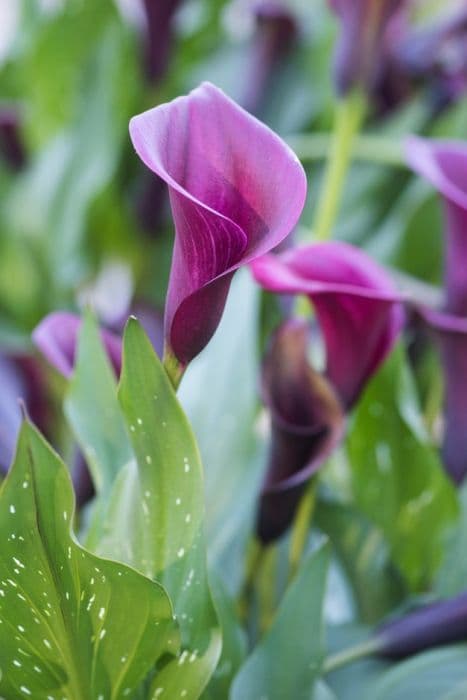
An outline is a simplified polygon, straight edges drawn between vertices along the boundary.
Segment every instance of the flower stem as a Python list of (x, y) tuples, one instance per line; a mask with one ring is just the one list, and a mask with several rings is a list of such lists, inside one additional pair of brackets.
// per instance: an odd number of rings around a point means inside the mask
[(184, 367), (178, 360), (169, 348), (166, 346), (164, 349), (163, 361), (163, 365), (166, 372), (170, 380), (175, 391), (177, 390), (184, 372)]
[(316, 500), (316, 479), (312, 478), (307, 486), (305, 493), (301, 499), (293, 525), (291, 536), (289, 552), (289, 581), (293, 578), (298, 570), (306, 544), (311, 521), (315, 506)]
[(266, 550), (258, 540), (255, 538), (250, 542), (247, 550), (243, 583), (239, 594), (237, 606), (240, 619), (244, 621), (247, 619), (254, 587), (254, 582), (256, 574), (261, 565)]
[(277, 549), (273, 544), (265, 548), (258, 575), (257, 591), (259, 607), (259, 631), (262, 636), (269, 628), (274, 618), (276, 605), (275, 592), (275, 587), (276, 577), (275, 572), (277, 561)]
[[(352, 158), (359, 161), (405, 169), (408, 167), (403, 154), (402, 139), (394, 137), (386, 137), (375, 134), (355, 134), (352, 146)], [(286, 140), (300, 160), (305, 162), (322, 160), (327, 159), (333, 136), (327, 133), (299, 134), (290, 137)]]
[(323, 673), (326, 674), (336, 670), (347, 665), (376, 654), (381, 649), (381, 642), (376, 638), (371, 638), (349, 648), (339, 652), (326, 658), (323, 665)]
[(320, 198), (313, 228), (315, 239), (323, 241), (328, 239), (331, 235), (333, 226), (337, 215), (346, 174), (350, 163), (354, 138), (360, 129), (366, 110), (366, 100), (360, 92), (355, 91), (350, 93), (347, 97), (338, 103), (336, 113), (334, 130), (329, 151)]

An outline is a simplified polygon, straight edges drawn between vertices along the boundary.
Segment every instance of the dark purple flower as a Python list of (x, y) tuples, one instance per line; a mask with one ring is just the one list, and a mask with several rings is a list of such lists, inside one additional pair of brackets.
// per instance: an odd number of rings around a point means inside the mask
[(0, 107), (0, 155), (12, 170), (19, 170), (26, 164), (26, 155), (20, 132), (20, 121), (18, 111), (11, 107)]
[(181, 3), (181, 0), (143, 0), (144, 7), (146, 18), (146, 37), (145, 58), (146, 74), (150, 82), (155, 83), (163, 77), (167, 69), (170, 55), (170, 51), (173, 40), (173, 18), (178, 7)]
[(205, 83), (188, 95), (150, 110), (133, 118), (130, 123), (131, 138), (138, 154), (146, 165), (168, 183), (176, 234), (165, 313), (165, 332), (168, 351), (184, 366), (203, 349), (215, 331), (222, 314), (231, 280), (235, 270), (275, 247), (290, 233), (300, 215), (306, 195), (306, 179), (303, 169), (294, 154), (277, 135), (237, 105), (213, 85)]
[(242, 103), (247, 110), (253, 113), (257, 113), (261, 110), (271, 80), (281, 63), (290, 51), (298, 34), (298, 24), (295, 16), (288, 5), (281, 0), (260, 0), (254, 4), (253, 10), (256, 20), (256, 30), (253, 41), (250, 70), (247, 83), (247, 91)]
[(335, 80), (339, 94), (345, 94), (355, 87), (361, 87), (368, 93), (372, 93), (379, 79), (386, 48), (386, 33), (392, 21), (397, 21), (399, 13), (403, 10), (408, 0), (329, 0), (330, 6), (339, 17), (341, 24), (340, 34), (335, 55)]
[(44, 382), (38, 367), (32, 358), (25, 355), (8, 355), (1, 353), (0, 358), (0, 384), (1, 388), (0, 401), (0, 473), (6, 473), (12, 461), (22, 420), (20, 401), (22, 401), (31, 417), (41, 430), (46, 432), (50, 421), (50, 407), (47, 402)]
[[(79, 316), (68, 312), (53, 312), (44, 318), (33, 331), (32, 338), (36, 346), (52, 366), (66, 378), (70, 378), (74, 369), (79, 332), (82, 320)], [(101, 330), (101, 337), (111, 363), (117, 376), (120, 374), (122, 345), (120, 337), (107, 330)]]
[(264, 362), (262, 378), (263, 399), (271, 414), (271, 444), (265, 480), (262, 488), (257, 518), (257, 535), (265, 543), (278, 538), (289, 526), (306, 484), (339, 443), (344, 431), (344, 409), (331, 384), (321, 375), (313, 370), (308, 360), (309, 326), (305, 321), (290, 320), (284, 322), (275, 333)]
[(260, 498), (257, 528), (259, 537), (266, 542), (281, 535), (291, 522), (305, 484), (322, 465), (341, 440), (344, 430), (345, 413), (357, 399), (366, 382), (390, 351), (402, 327), (403, 315), (398, 295), (388, 275), (363, 252), (345, 243), (330, 242), (311, 245), (287, 251), (279, 255), (266, 255), (252, 263), (253, 273), (257, 281), (267, 290), (283, 294), (306, 294), (313, 304), (326, 349), (326, 373), (322, 376), (311, 368), (308, 358), (309, 325), (303, 321), (286, 321), (275, 334), (263, 371), (263, 396), (271, 414), (272, 438), (265, 480)]
[(409, 33), (405, 39), (397, 49), (394, 55), (402, 70), (414, 80), (426, 82), (432, 89), (439, 109), (463, 97), (467, 91), (467, 9), (463, 8), (444, 18), (437, 18), (433, 24)]
[(270, 255), (264, 256), (253, 263), (252, 268), (256, 280), (267, 290), (284, 294), (303, 294), (308, 296), (314, 307), (326, 346), (326, 375), (335, 388), (344, 405), (348, 408), (355, 402), (365, 383), (379, 366), (393, 346), (402, 327), (403, 315), (400, 298), (389, 275), (362, 251), (344, 242), (327, 242), (296, 248), (277, 256)]
[(431, 182), (443, 197), (446, 223), (445, 238), (445, 303), (443, 311), (435, 311), (425, 308), (419, 311), (434, 332), (439, 345), (445, 380), (445, 431), (443, 443), (443, 457), (447, 471), (456, 483), (460, 483), (467, 473), (467, 273), (467, 145), (462, 143), (433, 141), (412, 137), (407, 143), (407, 159), (412, 168)]
[(467, 638), (467, 593), (465, 592), (449, 600), (445, 600), (424, 606), (417, 610), (401, 618), (391, 621), (380, 626), (376, 633), (379, 655), (389, 658), (398, 659), (412, 655), (433, 647), (460, 642), (464, 642)]

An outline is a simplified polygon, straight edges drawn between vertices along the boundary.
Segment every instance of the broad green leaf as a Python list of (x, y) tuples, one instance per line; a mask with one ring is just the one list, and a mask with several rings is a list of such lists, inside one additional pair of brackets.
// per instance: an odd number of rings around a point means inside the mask
[(65, 402), (66, 415), (88, 463), (97, 494), (108, 494), (121, 468), (134, 458), (116, 394), (117, 385), (114, 374), (102, 344), (97, 324), (90, 313), (85, 313), (80, 331), (74, 373), (70, 383)]
[(237, 616), (235, 601), (230, 598), (221, 579), (218, 575), (211, 573), (210, 578), (211, 589), (215, 606), (222, 632), (222, 651), (218, 665), (203, 695), (203, 700), (218, 700), (228, 697), (228, 692), (234, 677), (245, 659), (247, 651), (247, 643), (246, 636)]
[(242, 270), (234, 279), (222, 321), (213, 338), (200, 356), (191, 363), (182, 381), (178, 394), (191, 423), (198, 442), (205, 470), (206, 528), (210, 560), (217, 569), (231, 591), (237, 590), (242, 573), (245, 543), (250, 532), (263, 464), (259, 439), (254, 429), (258, 403), (258, 289), (254, 284), (248, 271)]
[[(147, 337), (135, 319), (129, 319), (124, 338), (124, 358), (119, 393), (119, 397), (136, 457), (120, 475), (107, 526), (111, 532), (117, 519), (124, 540), (117, 556), (162, 583), (170, 595), (181, 630), (184, 650), (177, 661), (169, 664), (164, 668), (153, 688), (154, 697), (171, 699), (181, 696), (191, 700), (199, 697), (218, 661), (220, 650), (220, 632), (208, 585), (203, 529), (204, 501), (201, 464), (198, 450), (189, 425), (166, 374)], [(99, 550), (114, 555), (116, 542), (111, 539), (102, 541)]]
[(467, 681), (467, 645), (444, 648), (426, 652), (406, 661), (387, 671), (370, 687), (364, 696), (364, 700), (446, 700), (451, 697), (451, 693), (460, 692), (461, 688), (465, 689)]
[(80, 547), (72, 535), (73, 505), (72, 488), (65, 465), (30, 424), (25, 421), (20, 435), (15, 462), (0, 492), (0, 528), (3, 542), (0, 560), (0, 693), (9, 699), (30, 697), (39, 700), (86, 700), (104, 698), (140, 697), (138, 689), (158, 660), (167, 653), (175, 654), (179, 647), (179, 636), (173, 619), (170, 601), (162, 587), (123, 565), (99, 558)]
[(312, 695), (315, 683), (319, 677), (323, 655), (323, 601), (329, 558), (329, 548), (325, 543), (310, 556), (302, 566), (286, 593), (271, 627), (242, 667), (234, 682), (230, 696), (231, 700), (258, 700), (265, 697), (269, 700), (283, 700), (287, 698), (298, 700), (309, 700)]
[(441, 560), (444, 533), (457, 514), (457, 506), (455, 490), (444, 472), (437, 454), (426, 438), (417, 404), (415, 391), (402, 349), (398, 347), (371, 382), (357, 407), (348, 440), (348, 452), (352, 470), (353, 496), (357, 505), (373, 523), (380, 527), (390, 545), (392, 557), (412, 587), (416, 589), (428, 584)]
[(382, 532), (371, 524), (363, 514), (350, 505), (335, 500), (320, 491), (315, 516), (316, 524), (331, 540), (337, 556), (349, 580), (360, 619), (368, 623), (375, 623), (392, 610), (396, 604), (400, 603), (406, 590), (400, 576), (391, 563), (389, 549)]
[(460, 515), (459, 519), (447, 534), (444, 546), (442, 562), (436, 577), (435, 586), (436, 591), (443, 597), (449, 598), (461, 593), (467, 589), (467, 559), (466, 555), (467, 549), (467, 484), (464, 484), (458, 491), (460, 507)]

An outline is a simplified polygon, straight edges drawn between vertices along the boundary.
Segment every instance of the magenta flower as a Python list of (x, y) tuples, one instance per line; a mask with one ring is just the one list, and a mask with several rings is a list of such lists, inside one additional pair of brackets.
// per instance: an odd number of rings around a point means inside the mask
[(445, 432), (443, 442), (443, 459), (448, 472), (456, 483), (460, 483), (467, 473), (467, 290), (467, 144), (451, 142), (435, 142), (414, 137), (407, 141), (406, 155), (412, 168), (431, 182), (443, 197), (446, 224), (445, 237), (445, 303), (443, 311), (420, 309), (421, 314), (433, 331), (439, 345), (445, 380)]
[[(44, 318), (33, 331), (32, 338), (35, 345), (54, 368), (66, 378), (70, 378), (74, 370), (79, 331), (83, 320), (79, 316), (68, 312), (53, 312)], [(101, 330), (101, 337), (111, 363), (117, 376), (121, 373), (121, 353), (122, 349), (121, 340), (117, 335), (107, 330)]]
[(346, 408), (350, 408), (357, 398), (365, 383), (379, 366), (391, 349), (402, 327), (403, 315), (400, 298), (388, 274), (364, 253), (350, 245), (342, 242), (327, 242), (296, 248), (277, 256), (267, 255), (254, 262), (252, 268), (255, 279), (267, 290), (284, 294), (303, 294), (308, 296), (314, 307), (326, 346), (326, 375), (335, 388)]
[(354, 87), (359, 86), (369, 93), (373, 91), (379, 79), (387, 41), (386, 34), (391, 23), (404, 8), (408, 0), (329, 0), (330, 6), (340, 19), (341, 25), (340, 35), (335, 54), (335, 80), (339, 94), (345, 94)]
[(283, 533), (291, 522), (302, 492), (308, 480), (322, 465), (344, 436), (345, 413), (357, 399), (365, 384), (392, 348), (402, 327), (403, 313), (398, 294), (386, 273), (363, 252), (345, 243), (331, 242), (311, 245), (291, 250), (276, 256), (266, 255), (252, 263), (253, 273), (257, 281), (267, 290), (283, 294), (306, 294), (312, 301), (326, 349), (326, 370), (323, 376), (313, 370), (308, 361), (309, 327), (304, 321), (286, 321), (275, 334), (263, 371), (263, 398), (271, 413), (272, 438), (269, 458), (258, 510), (257, 531), (260, 538), (266, 542), (276, 538)]
[(168, 184), (176, 234), (165, 313), (165, 334), (168, 351), (184, 366), (200, 352), (212, 336), (221, 318), (232, 276), (238, 268), (272, 249), (288, 235), (298, 220), (306, 196), (306, 179), (302, 167), (290, 149), (269, 129), (247, 113), (214, 86), (205, 83), (190, 94), (136, 116), (130, 121), (130, 133), (135, 149), (145, 164)]

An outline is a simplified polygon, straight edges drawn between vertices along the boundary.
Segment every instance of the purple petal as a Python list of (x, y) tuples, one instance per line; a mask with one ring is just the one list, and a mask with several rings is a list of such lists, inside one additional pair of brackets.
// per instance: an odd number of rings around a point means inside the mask
[(263, 542), (269, 542), (280, 536), (290, 525), (307, 481), (319, 469), (343, 436), (344, 426), (344, 413), (341, 404), (329, 382), (310, 367), (307, 357), (309, 327), (304, 321), (285, 321), (275, 334), (264, 363), (262, 380), (264, 400), (270, 410), (272, 437), (267, 470), (260, 498), (257, 526), (257, 534)]
[(406, 143), (406, 155), (409, 165), (418, 173), (427, 179), (439, 191), (444, 201), (446, 217), (445, 266), (446, 310), (453, 314), (467, 315), (467, 222), (467, 144), (453, 141), (433, 141), (412, 136)]
[[(70, 378), (74, 369), (79, 332), (82, 321), (80, 317), (74, 314), (66, 312), (54, 312), (45, 317), (33, 331), (32, 338), (36, 346), (52, 366), (66, 378)], [(117, 377), (120, 373), (121, 367), (121, 339), (110, 331), (101, 330), (101, 338)]]
[(380, 626), (377, 632), (377, 638), (381, 643), (380, 655), (390, 658), (397, 659), (412, 655), (433, 647), (465, 641), (467, 634), (467, 593), (463, 593), (450, 600), (444, 600), (421, 608), (403, 617)]
[(187, 363), (206, 345), (216, 328), (222, 314), (232, 275), (237, 268), (272, 249), (288, 235), (298, 220), (306, 196), (306, 179), (302, 167), (290, 149), (269, 129), (243, 110), (213, 85), (205, 83), (190, 94), (136, 116), (130, 121), (130, 134), (137, 153), (146, 165), (168, 184), (176, 231), (166, 308), (165, 324), (166, 342), (181, 363)]
[(254, 262), (252, 266), (254, 277), (264, 288), (277, 293), (306, 294), (314, 306), (326, 345), (326, 374), (337, 390), (345, 406), (349, 407), (355, 402), (365, 383), (376, 370), (394, 345), (403, 324), (403, 313), (400, 298), (388, 274), (362, 251), (342, 242), (329, 242), (297, 248), (277, 256), (268, 255)]
[(19, 405), (19, 399), (26, 400), (28, 392), (25, 380), (17, 364), (11, 359), (0, 354), (0, 385), (2, 389), (0, 397), (0, 472), (5, 473), (8, 469), (12, 460), (15, 448), (17, 436), (21, 423), (21, 413)]
[(460, 484), (467, 474), (467, 318), (461, 318), (437, 311), (424, 308), (418, 310), (433, 332), (439, 348), (444, 377), (444, 414), (443, 461), (447, 471), (455, 483)]

